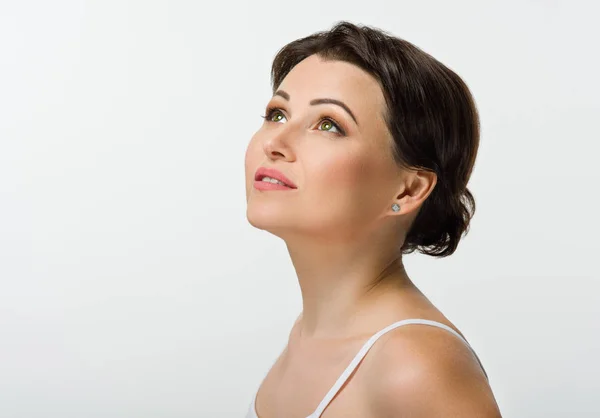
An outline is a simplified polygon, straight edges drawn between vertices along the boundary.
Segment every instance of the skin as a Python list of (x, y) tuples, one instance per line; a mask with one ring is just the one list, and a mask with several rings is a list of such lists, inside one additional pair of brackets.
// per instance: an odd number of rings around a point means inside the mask
[[(260, 418), (282, 417), (305, 417), (311, 413), (367, 339), (385, 326), (405, 318), (423, 318), (439, 321), (456, 329), (410, 280), (398, 251), (412, 222), (438, 180), (433, 172), (399, 168), (391, 155), (392, 138), (383, 119), (385, 104), (383, 93), (376, 79), (361, 69), (346, 62), (324, 60), (314, 54), (296, 65), (284, 79), (267, 106), (276, 108), (252, 138), (248, 146), (245, 159), (247, 218), (252, 225), (282, 238), (287, 247), (298, 278), (302, 296), (303, 309), (290, 333), (288, 344), (268, 373), (258, 392), (256, 404)], [(345, 385), (323, 413), (323, 418), (350, 417), (500, 417), (490, 388), (475, 358), (465, 344), (445, 330), (429, 326), (407, 325), (394, 330), (380, 338)], [(259, 167), (275, 168), (292, 180), (298, 189), (282, 191), (262, 191), (254, 188), (254, 174)], [(316, 98), (333, 98), (345, 103), (357, 121), (340, 106), (333, 104), (309, 105)], [(395, 213), (391, 208), (394, 202), (402, 209)]]

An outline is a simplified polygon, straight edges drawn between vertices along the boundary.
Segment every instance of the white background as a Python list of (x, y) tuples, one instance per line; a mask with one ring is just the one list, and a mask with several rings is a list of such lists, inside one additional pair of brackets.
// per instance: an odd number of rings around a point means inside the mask
[(482, 118), (481, 148), (470, 186), (478, 206), (470, 231), (452, 257), (440, 260), (416, 254), (404, 258), (410, 276), (469, 339), (488, 371), (492, 388), (505, 417), (600, 417), (600, 291), (598, 261), (599, 44), (598, 7), (591, 1), (340, 1), (332, 2), (64, 1), (5, 1), (0, 2), (0, 416), (4, 418), (62, 417), (243, 417), (261, 380), (285, 344), (290, 327), (302, 307), (298, 285), (283, 241), (249, 225), (245, 217), (244, 156), (247, 143), (258, 127), (270, 94), (269, 73), (272, 57), (287, 42), (330, 27), (340, 19), (371, 25), (413, 42), (455, 70), (472, 87)]

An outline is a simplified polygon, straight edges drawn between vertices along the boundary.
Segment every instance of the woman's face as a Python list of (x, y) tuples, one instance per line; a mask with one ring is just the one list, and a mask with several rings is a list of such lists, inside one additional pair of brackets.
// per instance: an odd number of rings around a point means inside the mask
[[(348, 239), (377, 226), (377, 221), (390, 212), (400, 184), (401, 171), (392, 158), (392, 140), (383, 118), (384, 98), (378, 82), (370, 75), (354, 65), (339, 61), (325, 61), (316, 55), (312, 55), (299, 63), (290, 71), (266, 106), (273, 109), (249, 143), (245, 158), (247, 217), (250, 223), (257, 228), (267, 230), (283, 238), (289, 233), (318, 235), (328, 239)], [(282, 190), (263, 190), (255, 188), (255, 173), (260, 167), (273, 168), (284, 174), (298, 188)], [(349, 112), (338, 104), (310, 104), (317, 99), (333, 99), (344, 103)]]

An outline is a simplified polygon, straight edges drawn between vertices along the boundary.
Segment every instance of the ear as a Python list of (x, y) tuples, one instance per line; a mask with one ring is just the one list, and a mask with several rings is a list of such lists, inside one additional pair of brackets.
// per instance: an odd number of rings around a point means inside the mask
[[(433, 171), (423, 170), (414, 170), (405, 173), (401, 186), (397, 193), (396, 197), (390, 205), (389, 211), (395, 215), (411, 213), (419, 208), (431, 193), (434, 189), (437, 183), (437, 176)], [(397, 203), (400, 207), (399, 211), (395, 212), (391, 209), (392, 203)]]

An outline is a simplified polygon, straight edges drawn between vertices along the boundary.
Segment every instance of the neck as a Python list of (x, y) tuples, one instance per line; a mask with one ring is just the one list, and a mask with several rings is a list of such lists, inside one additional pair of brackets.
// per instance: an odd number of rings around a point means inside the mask
[(335, 244), (310, 241), (298, 238), (285, 240), (299, 281), (302, 297), (303, 309), (301, 317), (301, 338), (312, 339), (324, 339), (343, 338), (357, 333), (366, 328), (369, 318), (386, 308), (382, 300), (398, 301), (398, 295), (410, 289), (412, 284), (405, 271), (401, 255), (383, 251), (380, 248), (393, 248), (393, 246), (380, 246), (361, 244), (353, 240)]

